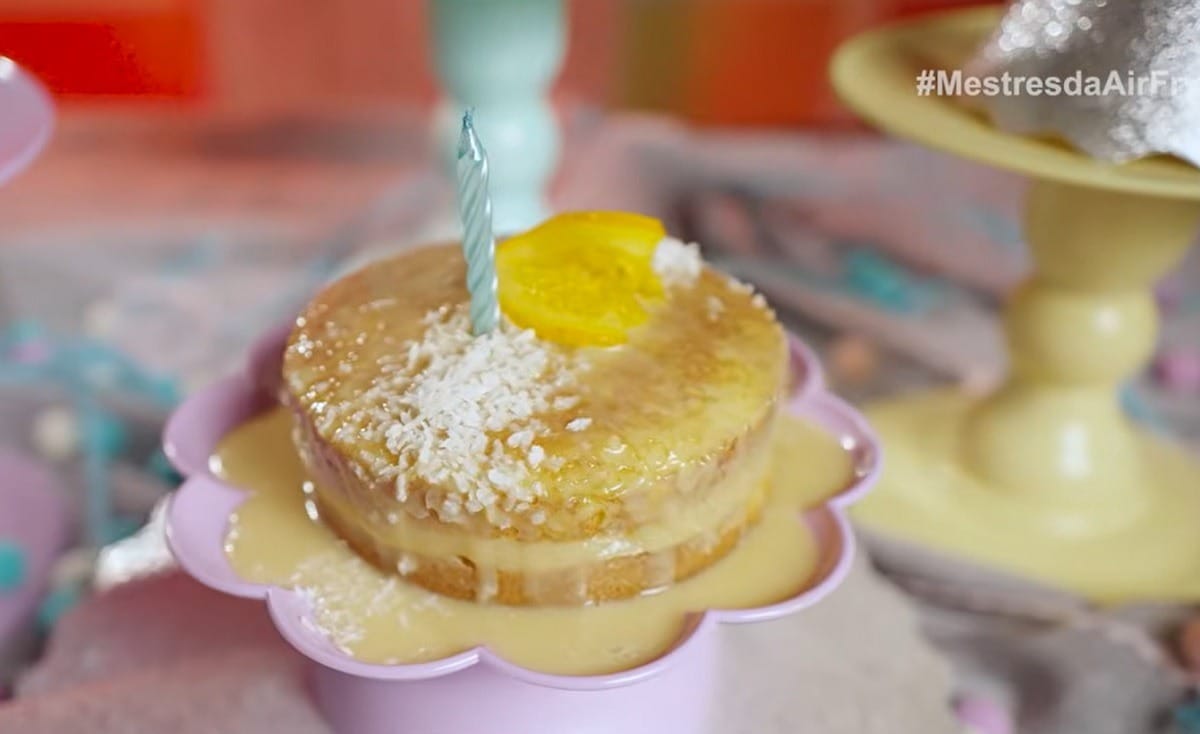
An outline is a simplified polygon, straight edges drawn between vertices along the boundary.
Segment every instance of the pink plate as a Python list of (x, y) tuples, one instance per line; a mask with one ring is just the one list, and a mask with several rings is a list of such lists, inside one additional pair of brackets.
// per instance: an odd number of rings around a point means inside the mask
[(4, 666), (6, 652), (22, 647), (22, 643), (32, 634), (36, 610), (49, 585), (50, 572), (54, 562), (68, 542), (70, 527), (70, 510), (64, 489), (51, 469), (20, 454), (6, 450), (0, 450), (0, 539), (17, 545), (25, 560), (24, 579), (12, 589), (0, 589), (0, 673)]
[(314, 692), (322, 711), (340, 734), (505, 734), (696, 733), (704, 731), (717, 663), (717, 626), (775, 619), (807, 609), (830, 593), (846, 577), (855, 543), (845, 514), (847, 506), (861, 497), (875, 480), (879, 469), (879, 445), (859, 414), (825, 390), (815, 358), (798, 340), (792, 340), (792, 357), (798, 382), (788, 407), (837, 437), (855, 459), (854, 479), (843, 490), (803, 515), (819, 544), (819, 565), (806, 589), (778, 603), (752, 609), (712, 609), (694, 614), (677, 644), (658, 658), (634, 668), (607, 675), (571, 676), (546, 674), (521, 667), (482, 647), (423, 664), (389, 665), (363, 663), (340, 651), (317, 630), (304, 597), (287, 589), (250, 583), (237, 576), (222, 550), (230, 513), (244, 500), (245, 493), (212, 475), (207, 463), (223, 436), (270, 405), (286, 328), (267, 335), (253, 351), (248, 369), (194, 395), (177, 410), (167, 426), (164, 443), (168, 456), (188, 478), (173, 498), (168, 516), (168, 540), (182, 567), (201, 583), (233, 595), (265, 599), (270, 615), (284, 638), (314, 663)]
[(54, 122), (54, 108), (49, 94), (36, 80), (7, 57), (0, 56), (0, 185), (10, 179), (26, 167), (36, 156), (50, 136)]

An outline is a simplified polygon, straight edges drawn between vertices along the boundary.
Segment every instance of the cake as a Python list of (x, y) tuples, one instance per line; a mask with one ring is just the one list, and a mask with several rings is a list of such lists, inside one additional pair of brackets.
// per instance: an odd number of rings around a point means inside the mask
[(771, 310), (750, 288), (704, 265), (696, 248), (667, 236), (657, 221), (632, 214), (580, 213), (559, 216), (499, 244), (496, 257), (502, 318), (498, 329), (476, 337), (471, 333), (463, 256), (457, 243), (423, 247), (372, 263), (324, 288), (298, 316), (284, 354), (281, 400), (292, 416), (294, 440), (311, 480), (304, 485), (313, 513), (365, 559), (426, 589), (460, 599), (533, 606), (591, 604), (656, 591), (695, 574), (726, 555), (758, 517), (767, 498), (770, 455), (788, 375), (786, 339)]

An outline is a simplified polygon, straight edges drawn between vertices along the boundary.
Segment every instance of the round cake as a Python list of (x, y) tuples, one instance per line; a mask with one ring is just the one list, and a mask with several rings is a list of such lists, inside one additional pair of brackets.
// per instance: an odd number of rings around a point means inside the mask
[(696, 248), (665, 236), (659, 223), (634, 214), (569, 214), (500, 243), (496, 256), (502, 318), (494, 332), (472, 335), (463, 255), (458, 244), (425, 247), (376, 262), (324, 288), (297, 318), (283, 359), (283, 402), (294, 415), (296, 444), (312, 479), (304, 487), (321, 519), (370, 562), (423, 587), (452, 597), (517, 605), (582, 605), (654, 591), (698, 572), (727, 554), (757, 517), (766, 497), (771, 443), (788, 378), (786, 339), (771, 310), (750, 288), (704, 265)]

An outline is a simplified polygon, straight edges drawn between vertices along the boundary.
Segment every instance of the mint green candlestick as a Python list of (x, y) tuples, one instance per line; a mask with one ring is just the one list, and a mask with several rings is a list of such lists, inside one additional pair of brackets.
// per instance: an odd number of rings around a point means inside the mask
[(559, 160), (560, 130), (547, 93), (562, 64), (566, 38), (565, 0), (430, 0), (434, 61), (445, 95), (436, 112), (435, 125), (438, 147), (448, 171), (453, 177), (460, 118), (466, 108), (475, 108), (479, 133), (488, 143), (488, 152), (494, 167), (490, 185), (497, 234), (511, 234), (532, 227), (548, 216), (547, 183)]
[(493, 331), (499, 319), (497, 289), (498, 285), (495, 264), (495, 239), (493, 230), (492, 207), (488, 189), (489, 174), (488, 157), (473, 127), (472, 111), (468, 110), (463, 116), (457, 155), (457, 174), (459, 209), (463, 230), (462, 245), (467, 265), (467, 283), (470, 294), (470, 314), (473, 332), (477, 336)]

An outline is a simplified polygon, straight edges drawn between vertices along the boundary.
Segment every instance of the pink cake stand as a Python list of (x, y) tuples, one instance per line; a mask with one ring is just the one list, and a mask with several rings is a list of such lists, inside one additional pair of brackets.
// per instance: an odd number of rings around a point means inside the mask
[(348, 657), (318, 631), (304, 596), (287, 589), (250, 583), (237, 576), (223, 550), (230, 514), (245, 498), (244, 492), (219, 480), (209, 469), (209, 459), (225, 434), (271, 406), (286, 329), (277, 329), (254, 348), (248, 369), (196, 394), (179, 408), (167, 425), (164, 444), (168, 456), (188, 478), (175, 495), (168, 512), (168, 540), (181, 566), (201, 583), (236, 596), (264, 599), (273, 621), (284, 638), (312, 662), (312, 691), (322, 712), (338, 734), (664, 734), (697, 734), (705, 730), (718, 664), (718, 626), (776, 619), (809, 608), (830, 593), (847, 574), (855, 545), (845, 509), (864, 494), (877, 476), (880, 458), (876, 440), (859, 414), (825, 390), (816, 359), (799, 341), (792, 340), (792, 358), (798, 380), (788, 408), (834, 435), (854, 458), (853, 479), (842, 490), (798, 518), (810, 527), (819, 545), (818, 567), (806, 588), (787, 600), (759, 608), (731, 610), (711, 609), (692, 614), (679, 640), (663, 655), (638, 667), (608, 675), (570, 676), (546, 674), (520, 667), (481, 647), (428, 663), (403, 665), (368, 664)]
[[(25, 556), (25, 578), (16, 589), (0, 590), (0, 668), (4, 667), (5, 658), (15, 640), (24, 638), (47, 583), (49, 571), (55, 557), (65, 545), (68, 532), (68, 511), (60, 488), (48, 469), (18, 454), (0, 451), (0, 473), (4, 478), (0, 486), (0, 538), (16, 543)], [(54, 109), (49, 95), (37, 81), (8, 58), (0, 55), (0, 186), (26, 167), (41, 150), (53, 129)]]
[(10, 179), (26, 167), (36, 156), (49, 138), (54, 123), (54, 108), (49, 94), (36, 80), (7, 57), (0, 56), (0, 185)]
[(0, 539), (13, 543), (21, 550), (24, 560), (24, 577), (15, 588), (0, 591), (0, 678), (11, 656), (19, 656), (32, 640), (32, 625), (37, 608), (47, 590), (51, 569), (57, 556), (67, 544), (69, 537), (70, 514), (65, 492), (49, 468), (20, 454), (0, 448)]

